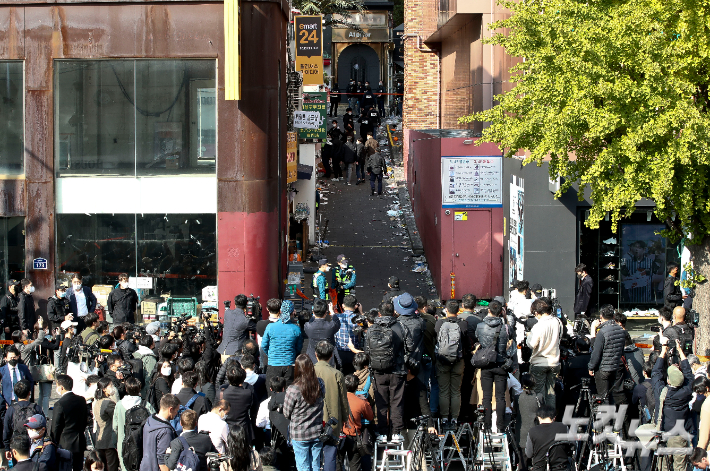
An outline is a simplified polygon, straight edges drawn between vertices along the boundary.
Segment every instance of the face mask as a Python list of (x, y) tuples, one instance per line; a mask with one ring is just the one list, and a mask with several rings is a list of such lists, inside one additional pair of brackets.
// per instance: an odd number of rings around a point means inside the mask
[(164, 376), (168, 376), (171, 374), (172, 370), (172, 368), (170, 367), (162, 367), (161, 370), (161, 374)]
[(66, 294), (66, 293), (67, 292), (63, 291), (59, 293), (58, 296), (59, 299), (64, 298), (65, 298)]
[(330, 271), (330, 267), (326, 267), (325, 271), (328, 272)]
[(35, 292), (35, 288), (34, 286), (30, 286), (29, 290), (30, 294), (34, 293)]
[(8, 360), (8, 362), (12, 367), (16, 367), (18, 363), (18, 359), (11, 359), (13, 360)]
[(73, 287), (75, 291), (79, 291), (81, 289), (82, 285), (78, 284), (74, 284)]
[(577, 273), (576, 275), (578, 279), (581, 279), (582, 278), (582, 274), (581, 273)]
[(28, 434), (30, 439), (35, 440), (40, 438), (41, 437), (41, 433), (39, 431), (32, 429), (28, 429)]
[(128, 288), (128, 282), (121, 282), (120, 285), (121, 289), (125, 289)]

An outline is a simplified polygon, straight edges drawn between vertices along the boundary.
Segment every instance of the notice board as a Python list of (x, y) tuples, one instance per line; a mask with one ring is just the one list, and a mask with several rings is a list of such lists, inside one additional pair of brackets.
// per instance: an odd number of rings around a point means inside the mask
[(502, 156), (446, 156), (441, 158), (442, 198), (442, 207), (471, 208), (502, 207)]

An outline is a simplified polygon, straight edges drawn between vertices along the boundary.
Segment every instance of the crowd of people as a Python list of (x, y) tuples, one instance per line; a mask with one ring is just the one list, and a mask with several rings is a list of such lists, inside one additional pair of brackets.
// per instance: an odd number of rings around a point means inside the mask
[[(508, 302), (501, 296), (487, 303), (468, 294), (443, 306), (400, 289), (398, 278), (392, 276), (380, 305), (366, 311), (351, 292), (356, 273), (343, 254), (331, 279), (338, 299), (328, 299), (332, 292), (315, 282), (313, 308), (297, 311), (291, 300), (268, 299), (266, 319), (255, 316), (247, 297), (239, 294), (219, 324), (200, 318), (201, 328), (177, 323), (161, 336), (158, 322), (139, 327), (133, 322), (134, 296), (123, 274), (111, 298), (119, 321), (111, 326), (88, 308), (95, 300), (77, 278), (71, 287), (57, 286), (46, 320), (35, 314), (30, 281), (13, 282), (0, 306), (6, 337), (14, 343), (5, 348), (1, 375), (0, 420), (6, 460), (16, 468), (55, 471), (149, 471), (188, 470), (259, 471), (271, 467), (304, 471), (360, 471), (372, 465), (370, 432), (380, 447), (409, 446), (415, 418), (426, 417), (428, 433), (441, 434), (459, 429), (460, 424), (478, 422), (485, 431), (507, 433), (521, 469), (540, 471), (568, 462), (563, 447), (550, 454), (551, 446), (570, 432), (568, 417), (588, 417), (601, 406), (627, 412), (611, 429), (626, 443), (645, 442), (641, 430), (650, 429), (671, 452), (667, 458), (675, 470), (706, 467), (710, 433), (710, 401), (705, 401), (710, 385), (706, 368), (693, 353), (694, 332), (681, 301), (660, 308), (654, 350), (647, 359), (626, 330), (626, 317), (609, 305), (601, 306), (597, 317), (581, 310), (572, 328), (554, 300), (542, 296), (540, 286), (519, 280), (511, 290)], [(652, 458), (641, 445), (628, 461), (639, 469), (651, 469)], [(317, 278), (328, 279), (329, 264), (323, 259)], [(59, 397), (50, 409), (49, 400), (53, 387)]]

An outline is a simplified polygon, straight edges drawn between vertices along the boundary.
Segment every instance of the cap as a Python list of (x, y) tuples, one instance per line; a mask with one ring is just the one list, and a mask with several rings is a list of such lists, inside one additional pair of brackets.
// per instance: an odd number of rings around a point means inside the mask
[(148, 324), (145, 329), (147, 334), (152, 335), (156, 334), (159, 330), (160, 328), (160, 324), (157, 320)]
[(344, 254), (341, 254), (337, 256), (337, 262), (340, 263), (348, 263), (348, 259), (347, 258)]
[(531, 290), (535, 292), (539, 292), (542, 291), (542, 286), (539, 284), (533, 284), (530, 288)]
[(683, 385), (684, 381), (684, 376), (680, 369), (676, 365), (671, 365), (667, 370), (668, 384), (673, 387), (679, 387)]
[(60, 290), (66, 290), (67, 288), (68, 287), (64, 284), (60, 282), (57, 282), (55, 285), (55, 291)]
[(319, 267), (328, 264), (328, 260), (324, 258), (318, 260), (318, 265)]
[(391, 276), (388, 281), (388, 284), (393, 287), (398, 286), (399, 284), (399, 278), (395, 276)]
[(73, 322), (69, 320), (66, 320), (62, 322), (60, 326), (63, 330), (67, 330), (69, 327), (78, 325), (78, 322)]
[(502, 296), (495, 296), (493, 300), (498, 302), (502, 304), (501, 305), (505, 306), (506, 304), (505, 298)]
[(35, 414), (29, 418), (24, 427), (37, 430), (46, 427), (46, 419), (43, 415), (39, 414)]

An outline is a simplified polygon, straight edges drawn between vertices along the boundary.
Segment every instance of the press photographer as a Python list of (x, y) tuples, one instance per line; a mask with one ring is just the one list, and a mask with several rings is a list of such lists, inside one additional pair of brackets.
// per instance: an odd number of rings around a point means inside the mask
[(230, 356), (234, 354), (241, 349), (243, 343), (248, 337), (250, 332), (256, 332), (256, 320), (253, 316), (247, 317), (246, 312), (249, 301), (245, 295), (239, 294), (234, 299), (235, 305), (235, 309), (227, 309), (224, 314), (223, 339), (217, 350), (222, 356), (223, 363)]
[[(624, 404), (626, 398), (621, 385), (625, 369), (621, 360), (626, 340), (626, 332), (614, 320), (615, 312), (613, 306), (607, 304), (600, 307), (600, 318), (592, 324), (592, 335), (595, 339), (591, 357), (588, 366), (589, 374), (594, 377), (598, 395), (605, 397), (605, 403), (609, 402), (609, 390), (614, 400), (614, 404)], [(599, 331), (595, 330), (598, 325)]]

